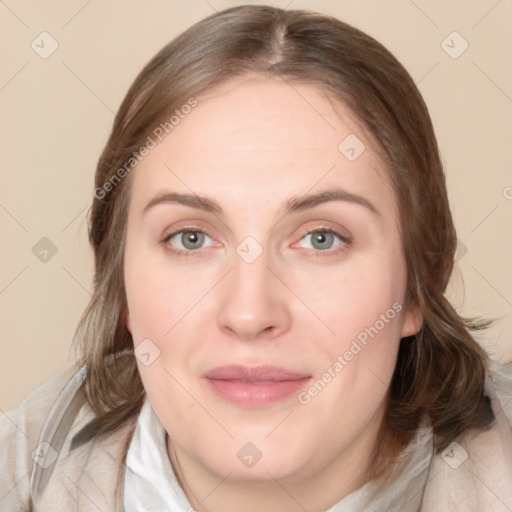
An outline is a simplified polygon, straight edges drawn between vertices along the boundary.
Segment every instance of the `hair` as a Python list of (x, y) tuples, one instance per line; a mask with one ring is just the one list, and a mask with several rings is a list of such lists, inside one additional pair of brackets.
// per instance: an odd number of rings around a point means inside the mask
[(78, 436), (78, 443), (112, 432), (139, 412), (145, 394), (133, 351), (133, 341), (126, 325), (127, 304), (123, 278), (124, 249), (131, 179), (125, 163), (131, 161), (156, 127), (178, 108), (214, 88), (236, 78), (274, 79), (311, 86), (348, 109), (369, 133), (396, 193), (401, 236), (407, 267), (406, 306), (417, 307), (424, 320), (418, 334), (401, 340), (397, 362), (387, 397), (387, 407), (368, 479), (384, 476), (425, 420), (432, 426), (437, 454), (468, 430), (487, 428), (494, 419), (484, 392), (484, 381), (490, 360), (471, 332), (489, 326), (489, 322), (463, 319), (443, 295), (452, 272), (457, 239), (448, 201), (444, 172), (432, 123), (426, 106), (412, 78), (392, 54), (372, 37), (335, 18), (306, 10), (284, 10), (268, 6), (241, 6), (224, 10), (198, 22), (161, 49), (137, 76), (117, 112), (112, 131), (97, 164), (95, 179), (96, 191), (89, 217), (89, 238), (95, 254), (94, 293), (74, 335), (87, 371), (84, 393), (96, 417)]

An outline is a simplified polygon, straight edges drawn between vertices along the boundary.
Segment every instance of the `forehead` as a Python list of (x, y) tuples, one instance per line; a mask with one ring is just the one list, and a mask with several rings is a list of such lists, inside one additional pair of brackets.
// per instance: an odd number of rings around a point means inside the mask
[(274, 80), (237, 79), (226, 83), (197, 98), (198, 104), (187, 114), (181, 116), (179, 124), (145, 157), (135, 170), (134, 199), (147, 197), (163, 188), (223, 198), (227, 201), (234, 201), (236, 197), (267, 198), (286, 200), (289, 196), (332, 187), (345, 187), (350, 192), (371, 196), (390, 207), (394, 201), (387, 174), (371, 147), (372, 143), (362, 125), (342, 104), (335, 104), (317, 89), (311, 86)]

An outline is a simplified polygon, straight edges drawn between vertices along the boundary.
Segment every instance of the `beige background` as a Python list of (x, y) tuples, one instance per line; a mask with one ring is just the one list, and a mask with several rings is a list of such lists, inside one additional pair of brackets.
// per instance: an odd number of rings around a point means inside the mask
[[(0, 4), (2, 63), (0, 69), (1, 149), (0, 227), (2, 239), (0, 286), (0, 409), (5, 411), (74, 359), (71, 344), (74, 328), (89, 299), (92, 280), (92, 256), (86, 236), (86, 213), (92, 197), (94, 168), (113, 121), (114, 114), (135, 75), (160, 47), (198, 20), (218, 10), (247, 2), (220, 0), (108, 1), (91, 0), (33, 2), (6, 0)], [(511, 50), (512, 2), (508, 0), (326, 1), (286, 0), (267, 2), (280, 7), (312, 9), (339, 17), (376, 37), (400, 59), (418, 84), (431, 111), (447, 170), (450, 199), (461, 243), (458, 265), (450, 290), (451, 301), (466, 315), (484, 315), (502, 318), (482, 339), (495, 358), (512, 359), (512, 288), (511, 253), (512, 185), (511, 160), (512, 93)], [(441, 43), (456, 30), (470, 46), (455, 60), (444, 51)], [(45, 30), (58, 42), (58, 49), (45, 60), (31, 48), (32, 41), (42, 46), (40, 35)], [(51, 240), (58, 252), (42, 263), (31, 250), (43, 236)], [(445, 42), (454, 53), (462, 48), (463, 41), (451, 35)]]

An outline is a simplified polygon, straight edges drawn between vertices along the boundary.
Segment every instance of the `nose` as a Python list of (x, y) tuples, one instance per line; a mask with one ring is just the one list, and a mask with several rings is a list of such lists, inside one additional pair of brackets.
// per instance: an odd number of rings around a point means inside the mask
[(290, 298), (285, 287), (268, 267), (269, 263), (265, 252), (255, 261), (249, 263), (239, 256), (235, 254), (233, 268), (222, 282), (219, 300), (217, 304), (218, 310), (217, 316), (219, 328), (229, 335), (244, 341), (250, 341), (262, 339), (272, 339), (287, 331), (290, 327), (291, 319), (289, 304)]

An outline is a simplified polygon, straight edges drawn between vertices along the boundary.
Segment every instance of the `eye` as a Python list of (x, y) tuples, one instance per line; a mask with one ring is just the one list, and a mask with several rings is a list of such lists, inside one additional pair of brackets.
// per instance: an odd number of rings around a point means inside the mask
[(196, 251), (204, 248), (203, 244), (208, 240), (213, 243), (213, 241), (210, 237), (201, 231), (197, 230), (182, 230), (169, 234), (164, 240), (165, 243), (172, 246), (172, 250), (179, 254), (187, 252)]
[(308, 232), (305, 236), (301, 238), (301, 242), (306, 240), (306, 244), (305, 248), (312, 249), (316, 251), (328, 251), (344, 243), (348, 245), (349, 241), (340, 234), (333, 230), (329, 229), (322, 229)]

